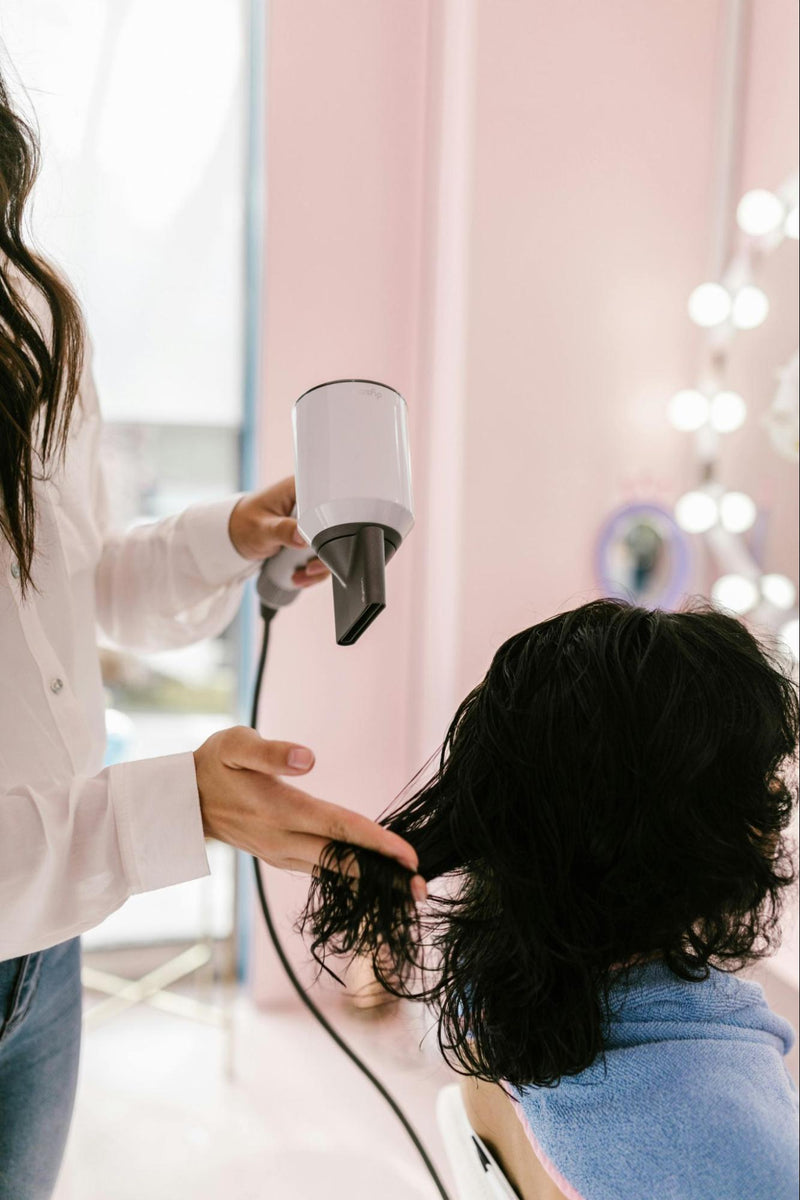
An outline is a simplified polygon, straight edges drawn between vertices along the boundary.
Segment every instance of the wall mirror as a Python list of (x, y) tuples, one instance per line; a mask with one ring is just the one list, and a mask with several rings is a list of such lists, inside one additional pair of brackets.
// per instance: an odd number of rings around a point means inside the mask
[(687, 539), (667, 510), (652, 503), (635, 503), (621, 507), (611, 514), (602, 528), (598, 539), (596, 570), (599, 583), (606, 595), (622, 598), (645, 607), (671, 608), (678, 603), (684, 592), (690, 573), (690, 553)]

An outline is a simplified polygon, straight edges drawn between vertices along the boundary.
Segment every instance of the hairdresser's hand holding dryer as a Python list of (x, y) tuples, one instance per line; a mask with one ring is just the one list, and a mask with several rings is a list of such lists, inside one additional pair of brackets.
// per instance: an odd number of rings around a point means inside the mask
[[(76, 1082), (81, 1020), (79, 935), (119, 907), (130, 896), (208, 874), (205, 837), (215, 837), (284, 869), (311, 871), (331, 838), (372, 848), (416, 870), (417, 854), (402, 838), (355, 813), (313, 797), (286, 782), (310, 771), (315, 757), (306, 746), (265, 740), (248, 728), (229, 728), (210, 737), (198, 750), (105, 767), (104, 693), (96, 643), (97, 623), (114, 643), (142, 651), (181, 647), (220, 633), (237, 611), (245, 581), (282, 547), (303, 544), (292, 516), (295, 483), (290, 478), (260, 493), (192, 507), (183, 513), (121, 534), (110, 527), (100, 448), (101, 420), (80, 313), (68, 286), (24, 245), (20, 216), (33, 176), (32, 137), (12, 111), (0, 80), (0, 295), (0, 782), (0, 1200), (42, 1200), (52, 1193), (68, 1131)], [(328, 574), (314, 558), (292, 578), (297, 587), (313, 586)]]

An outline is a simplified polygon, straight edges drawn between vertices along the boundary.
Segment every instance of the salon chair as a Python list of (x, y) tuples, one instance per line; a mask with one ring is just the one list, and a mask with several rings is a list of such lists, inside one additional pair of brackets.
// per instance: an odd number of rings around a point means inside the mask
[(443, 1139), (457, 1187), (457, 1200), (518, 1200), (518, 1196), (484, 1142), (472, 1129), (458, 1085), (453, 1084), (445, 1087), (438, 1092), (436, 1111), (438, 1125)]

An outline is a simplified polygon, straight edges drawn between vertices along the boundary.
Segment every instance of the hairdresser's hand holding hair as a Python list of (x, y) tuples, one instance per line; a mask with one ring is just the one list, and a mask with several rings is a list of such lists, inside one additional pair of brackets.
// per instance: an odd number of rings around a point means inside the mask
[[(358, 813), (315, 798), (281, 780), (281, 776), (304, 776), (314, 765), (314, 755), (308, 748), (291, 743), (265, 740), (249, 727), (235, 727), (212, 735), (194, 755), (204, 828), (207, 834), (242, 849), (277, 867), (311, 873), (324, 857), (330, 842), (352, 843), (399, 862), (407, 871), (416, 872), (418, 861), (416, 853), (402, 838)], [(414, 882), (416, 894), (424, 896), (424, 883), (418, 876)]]

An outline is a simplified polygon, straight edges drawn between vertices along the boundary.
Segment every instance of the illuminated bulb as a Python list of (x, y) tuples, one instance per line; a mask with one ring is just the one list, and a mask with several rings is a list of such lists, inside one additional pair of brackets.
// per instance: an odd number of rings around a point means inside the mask
[(668, 408), (668, 415), (671, 423), (676, 429), (686, 432), (696, 431), (708, 420), (709, 412), (709, 404), (705, 395), (697, 390), (687, 389), (678, 392), (671, 398)]
[(732, 322), (735, 327), (743, 330), (755, 328), (762, 324), (766, 318), (769, 311), (769, 300), (765, 293), (759, 288), (753, 285), (744, 285), (737, 293), (733, 301), (732, 314)]
[(751, 236), (762, 236), (774, 231), (780, 226), (785, 216), (785, 208), (780, 199), (773, 193), (765, 189), (754, 189), (746, 193), (741, 199), (737, 208), (737, 221), (742, 231)]
[(747, 410), (743, 398), (737, 393), (730, 391), (718, 392), (712, 399), (710, 406), (710, 421), (712, 428), (718, 432), (731, 432), (741, 427), (746, 417)]
[(799, 225), (800, 223), (798, 205), (795, 205), (789, 212), (786, 218), (784, 226), (784, 231), (787, 237), (797, 240), (800, 234)]
[(779, 633), (780, 638), (787, 646), (795, 661), (800, 660), (800, 625), (796, 617), (786, 623), (780, 628)]
[(758, 600), (758, 589), (752, 580), (742, 575), (736, 574), (730, 574), (719, 577), (712, 587), (711, 592), (712, 600), (721, 607), (733, 612), (740, 614), (746, 613), (754, 607)]
[(687, 532), (696, 533), (701, 533), (710, 529), (718, 520), (718, 507), (716, 501), (704, 491), (693, 491), (685, 494), (677, 501), (675, 508), (675, 515), (678, 525)]
[(790, 579), (780, 574), (767, 574), (761, 578), (761, 592), (765, 599), (777, 608), (787, 610), (793, 606), (796, 596), (796, 588)]
[(705, 328), (716, 326), (726, 320), (730, 314), (732, 302), (730, 295), (724, 287), (717, 283), (707, 282), (694, 289), (689, 298), (688, 309), (691, 319), (698, 325)]
[(742, 492), (727, 492), (722, 497), (719, 503), (720, 522), (725, 530), (732, 533), (742, 533), (751, 528), (755, 521), (757, 514), (757, 508), (751, 497)]

